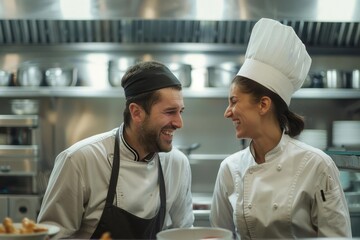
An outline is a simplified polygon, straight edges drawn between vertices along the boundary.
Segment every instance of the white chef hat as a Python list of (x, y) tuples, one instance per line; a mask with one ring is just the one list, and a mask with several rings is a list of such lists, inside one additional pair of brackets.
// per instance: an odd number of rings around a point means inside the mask
[(292, 94), (301, 87), (308, 73), (311, 63), (311, 59), (304, 45), (292, 28), (272, 19), (262, 18), (253, 27), (245, 56), (245, 60), (237, 75), (248, 78), (257, 82), (279, 95), (286, 103), (289, 107)]

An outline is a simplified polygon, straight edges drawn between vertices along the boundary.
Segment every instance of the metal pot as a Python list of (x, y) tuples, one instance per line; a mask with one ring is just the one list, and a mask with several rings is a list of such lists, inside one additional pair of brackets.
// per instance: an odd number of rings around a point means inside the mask
[(192, 151), (200, 147), (202, 145), (199, 143), (194, 143), (189, 146), (175, 146), (175, 148), (176, 148), (183, 152), (184, 154), (189, 155), (190, 155)]
[(358, 89), (360, 89), (360, 70), (358, 69), (356, 69), (352, 71), (351, 84), (351, 88)]
[(114, 87), (120, 87), (122, 78), (128, 68), (134, 64), (135, 64), (135, 60), (133, 59), (116, 59), (118, 60), (113, 60), (109, 61), (109, 65), (108, 70), (109, 70), (108, 75), (108, 80), (111, 86)]
[(42, 82), (43, 78), (43, 74), (41, 69), (38, 66), (34, 65), (24, 65), (26, 66), (22, 66), (18, 69), (16, 79), (16, 85), (21, 86), (40, 86)]
[(0, 86), (9, 86), (10, 84), (11, 74), (8, 72), (4, 70), (0, 70)]
[(179, 63), (170, 63), (172, 64), (168, 64), (169, 69), (171, 70), (173, 74), (177, 77), (182, 84), (182, 87), (190, 87), (192, 79), (191, 78), (191, 72), (192, 70), (191, 65)]
[(219, 65), (215, 66), (208, 67), (208, 86), (211, 87), (229, 87), (233, 79), (236, 75), (240, 67), (235, 63), (231, 62), (226, 62), (228, 63), (223, 63)]
[(345, 74), (345, 72), (335, 69), (331, 69), (326, 71), (326, 75), (324, 83), (324, 87), (327, 88), (346, 88), (347, 86), (347, 78)]
[(20, 115), (33, 114), (37, 114), (39, 110), (39, 102), (38, 100), (30, 99), (13, 99), (11, 102), (11, 109), (14, 114)]
[(54, 68), (50, 68), (45, 71), (45, 79), (48, 86), (75, 86), (77, 81), (77, 70), (76, 68), (72, 68), (52, 67)]

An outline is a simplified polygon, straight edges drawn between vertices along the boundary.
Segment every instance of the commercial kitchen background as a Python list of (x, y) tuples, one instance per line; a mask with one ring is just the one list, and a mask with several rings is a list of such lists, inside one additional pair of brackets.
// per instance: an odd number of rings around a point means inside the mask
[[(186, 149), (196, 142), (201, 144), (189, 154), (193, 175), (192, 190), (196, 199), (197, 209), (197, 225), (207, 225), (208, 207), (220, 161), (228, 155), (244, 147), (245, 142), (236, 140), (232, 123), (223, 117), (227, 102), (228, 87), (209, 87), (210, 70), (214, 68), (222, 70), (223, 63), (230, 63), (238, 67), (242, 64), (252, 26), (260, 17), (270, 17), (292, 26), (305, 43), (313, 60), (310, 72), (312, 84), (296, 93), (290, 107), (294, 111), (306, 117), (306, 129), (321, 129), (327, 132), (326, 149), (334, 148), (332, 135), (333, 121), (360, 120), (360, 89), (350, 85), (333, 88), (327, 88), (315, 81), (323, 80), (320, 73), (332, 69), (349, 72), (360, 68), (360, 14), (360, 1), (307, 0), (299, 1), (241, 0), (223, 1), (215, 0), (193, 1), (134, 0), (80, 1), (65, 0), (47, 1), (43, 0), (23, 1), (17, 0), (11, 1), (1, 0), (0, 5), (0, 69), (12, 73), (12, 81), (8, 86), (0, 86), (0, 115), (12, 115), (11, 101), (15, 99), (39, 99), (40, 106), (38, 114), (40, 122), (36, 132), (40, 137), (37, 143), (40, 150), (39, 165), (35, 180), (38, 188), (35, 194), (30, 188), (20, 193), (2, 192), (0, 198), (19, 196), (23, 199), (35, 195), (41, 195), (57, 154), (72, 144), (88, 136), (115, 128), (122, 122), (122, 114), (125, 103), (122, 87), (111, 85), (109, 79), (112, 65), (121, 75), (122, 67), (140, 60), (158, 60), (168, 64), (191, 65), (191, 86), (184, 88), (185, 106), (184, 127), (176, 132), (174, 145)], [(77, 69), (76, 86), (55, 87), (47, 86), (43, 78), (40, 86), (18, 86), (19, 69), (36, 65), (43, 73), (50, 67), (72, 67)], [(11, 205), (13, 215), (19, 218), (28, 213), (19, 211), (19, 206), (33, 206), (25, 201), (9, 205), (9, 210), (2, 211), (9, 214)], [(359, 179), (359, 168), (341, 170), (346, 182)], [(358, 224), (360, 212), (352, 212), (352, 220)], [(12, 176), (10, 172), (1, 172), (0, 176), (2, 180)], [(37, 213), (39, 205), (35, 205), (29, 211)], [(21, 178), (21, 172), (14, 177)], [(5, 158), (0, 155), (0, 162)]]

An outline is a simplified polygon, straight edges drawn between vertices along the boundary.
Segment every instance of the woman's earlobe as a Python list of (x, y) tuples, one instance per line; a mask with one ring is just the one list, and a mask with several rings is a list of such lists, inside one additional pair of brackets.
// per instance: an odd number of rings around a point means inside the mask
[(272, 102), (270, 98), (266, 96), (265, 96), (261, 98), (260, 103), (260, 113), (263, 114), (267, 113), (271, 107), (271, 104)]

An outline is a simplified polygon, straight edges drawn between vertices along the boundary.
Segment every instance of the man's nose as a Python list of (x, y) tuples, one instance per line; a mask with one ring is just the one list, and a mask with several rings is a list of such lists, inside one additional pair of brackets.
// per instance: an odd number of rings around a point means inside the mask
[(183, 126), (183, 122), (182, 115), (179, 113), (175, 118), (172, 124), (177, 128), (182, 128)]

